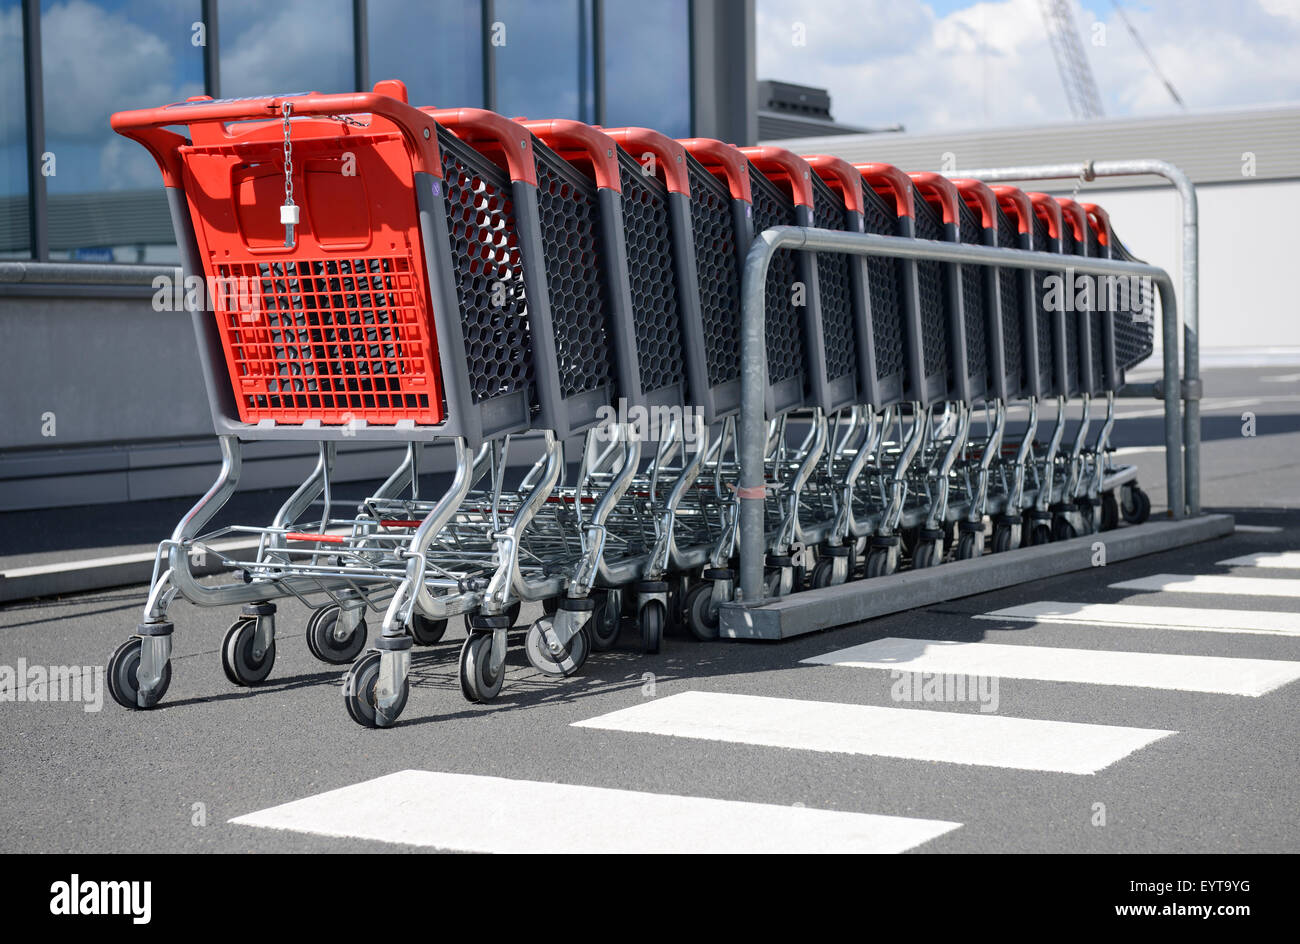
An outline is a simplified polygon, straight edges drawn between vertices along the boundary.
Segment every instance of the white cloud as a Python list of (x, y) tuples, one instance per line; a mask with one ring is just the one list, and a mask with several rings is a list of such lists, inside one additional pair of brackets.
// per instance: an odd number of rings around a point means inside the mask
[[(989, 0), (938, 17), (922, 0), (759, 0), (757, 26), (759, 76), (829, 88), (835, 119), (850, 124), (879, 125), (902, 121), (910, 130), (929, 131), (1070, 120), (1070, 114), (1036, 0)], [(1141, 8), (1128, 2), (1124, 9), (1163, 70), (1191, 109), (1300, 100), (1300, 3), (1295, 0), (1249, 0), (1227, 4), (1213, 0), (1149, 0)], [(1178, 110), (1159, 78), (1154, 75), (1122, 22), (1112, 12), (1105, 20), (1105, 46), (1092, 45), (1094, 15), (1076, 6), (1075, 19), (1109, 116), (1167, 113)], [(804, 23), (807, 45), (794, 45), (793, 23)]]

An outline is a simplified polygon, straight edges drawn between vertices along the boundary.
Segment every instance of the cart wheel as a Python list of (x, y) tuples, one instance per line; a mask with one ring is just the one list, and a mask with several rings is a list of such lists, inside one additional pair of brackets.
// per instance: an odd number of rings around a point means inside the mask
[(445, 634), (448, 623), (447, 619), (432, 619), (418, 613), (413, 613), (408, 627), (415, 644), (419, 646), (431, 646), (441, 641)]
[(832, 582), (834, 566), (832, 558), (824, 558), (817, 563), (812, 572), (809, 586), (814, 589), (819, 589), (831, 586)]
[(1099, 530), (1099, 507), (1089, 498), (1085, 497), (1078, 499), (1077, 504), (1080, 512), (1083, 534), (1093, 534)]
[(309, 620), (307, 628), (307, 638), (309, 649), (316, 658), (329, 664), (340, 665), (351, 663), (364, 648), (367, 637), (367, 626), (363, 615), (350, 635), (339, 636), (339, 620), (342, 610), (337, 606), (331, 605), (315, 612)]
[(138, 670), (141, 659), (142, 639), (137, 636), (129, 639), (117, 648), (109, 658), (105, 672), (110, 694), (119, 705), (132, 710), (154, 707), (165, 694), (170, 684), (171, 674), (170, 661), (164, 668), (160, 684), (144, 707), (138, 703)]
[(253, 652), (257, 617), (241, 617), (232, 624), (224, 639), (222, 649), (222, 662), (227, 677), (234, 685), (247, 686), (259, 684), (269, 676), (275, 660), (275, 642), (271, 642), (260, 659), (254, 659)]
[(711, 641), (719, 638), (719, 614), (712, 606), (713, 586), (711, 580), (694, 586), (686, 596), (685, 607), (685, 621), (692, 635), (700, 641)]
[(409, 683), (403, 678), (401, 693), (398, 700), (391, 710), (391, 717), (384, 718), (377, 714), (375, 692), (382, 654), (374, 650), (354, 663), (346, 675), (343, 690), (344, 700), (349, 716), (361, 726), (371, 728), (386, 727), (392, 724), (404, 709), (409, 695)]
[(611, 649), (617, 641), (621, 629), (623, 596), (621, 590), (611, 589), (604, 594), (602, 599), (597, 605), (587, 626), (590, 636), (591, 647), (594, 651), (601, 652)]
[(1059, 541), (1069, 540), (1078, 536), (1076, 529), (1067, 519), (1062, 516), (1058, 516), (1053, 520), (1052, 527), (1052, 541)]
[(923, 569), (935, 566), (938, 560), (934, 542), (928, 540), (919, 544), (914, 550), (912, 564), (913, 569)]
[(1035, 524), (1030, 533), (1030, 546), (1036, 546), (1045, 545), (1051, 543), (1053, 531), (1051, 525), (1044, 523)]
[(663, 605), (658, 601), (651, 600), (640, 609), (638, 616), (638, 622), (641, 635), (642, 651), (646, 654), (657, 654), (661, 651), (665, 618)]
[(554, 616), (559, 607), (559, 596), (543, 599), (542, 604), (544, 614), (548, 616)]
[(494, 676), (490, 670), (490, 661), (492, 642), (492, 633), (472, 633), (463, 644), (460, 655), (459, 669), (462, 691), (469, 701), (479, 703), (491, 701), (500, 693), (504, 681), (505, 669), (504, 664)]
[(962, 533), (958, 541), (956, 556), (958, 560), (968, 560), (975, 559), (977, 555), (977, 545), (976, 541), (977, 535), (973, 533), (967, 532)]
[(1141, 524), (1148, 520), (1151, 509), (1151, 503), (1149, 497), (1141, 488), (1134, 484), (1125, 496), (1126, 500), (1120, 508), (1125, 521), (1131, 524)]
[(890, 565), (890, 556), (887, 548), (873, 548), (868, 554), (865, 567), (867, 578), (889, 576), (893, 571)]
[(994, 526), (993, 539), (993, 553), (1002, 553), (1012, 549), (1013, 529), (1011, 525), (1007, 524), (998, 524)]
[(552, 623), (550, 617), (542, 617), (531, 624), (527, 632), (525, 643), (525, 649), (529, 662), (537, 669), (545, 674), (558, 677), (566, 677), (575, 674), (583, 665), (590, 650), (590, 646), (585, 625), (571, 639), (566, 650), (561, 649), (558, 653), (549, 648), (545, 641), (544, 633), (551, 628)]
[(1113, 490), (1102, 493), (1101, 498), (1101, 521), (1100, 528), (1102, 532), (1113, 530), (1119, 525), (1119, 505)]

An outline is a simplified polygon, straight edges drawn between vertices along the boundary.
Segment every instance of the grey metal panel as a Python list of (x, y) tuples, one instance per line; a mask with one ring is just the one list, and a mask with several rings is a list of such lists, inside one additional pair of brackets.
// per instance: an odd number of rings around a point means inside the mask
[[(829, 153), (851, 161), (888, 162), (909, 170), (938, 169), (950, 152), (960, 168), (1011, 166), (1127, 159), (1139, 153), (1177, 164), (1196, 184), (1240, 182), (1248, 180), (1300, 178), (1300, 104), (1169, 116), (1099, 120), (964, 132), (844, 135), (765, 142), (789, 147), (799, 153)], [(1152, 185), (1149, 177), (1114, 177), (1081, 186), (1081, 191)], [(1255, 155), (1255, 177), (1243, 177), (1243, 153)], [(1073, 180), (1051, 184), (1057, 191), (1071, 192)], [(1041, 182), (1029, 189), (1045, 189)]]
[(755, 143), (758, 137), (757, 120), (757, 86), (755, 66), (755, 0), (693, 0), (691, 6), (692, 136), (714, 138), (743, 146)]

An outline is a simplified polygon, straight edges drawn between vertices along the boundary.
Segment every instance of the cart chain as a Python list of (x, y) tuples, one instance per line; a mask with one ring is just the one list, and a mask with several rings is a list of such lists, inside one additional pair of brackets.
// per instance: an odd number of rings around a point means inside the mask
[(293, 201), (292, 160), (292, 148), (290, 136), (290, 123), (292, 103), (287, 101), (282, 103), (281, 108), (283, 119), (284, 145), (285, 201), (280, 211), (281, 222), (285, 228), (285, 237), (284, 246), (291, 249), (294, 245), (294, 230), (299, 221), (299, 212)]

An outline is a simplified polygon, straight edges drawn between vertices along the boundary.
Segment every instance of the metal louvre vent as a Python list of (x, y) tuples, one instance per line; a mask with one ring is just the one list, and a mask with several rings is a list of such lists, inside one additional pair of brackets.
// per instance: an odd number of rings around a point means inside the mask
[(693, 158), (687, 155), (691, 195), (691, 216), (708, 379), (711, 387), (739, 378), (739, 336), (740, 274), (731, 196), (725, 187)]
[(514, 392), (533, 382), (529, 323), (521, 259), (508, 174), (441, 127), (439, 137), (446, 193), (447, 225), (472, 397), (474, 403)]
[[(766, 331), (769, 382), (778, 383), (799, 375), (803, 368), (803, 353), (800, 327), (801, 311), (793, 303), (797, 276), (796, 257), (792, 251), (780, 251), (773, 256), (765, 286), (767, 312)], [(756, 235), (773, 226), (796, 224), (792, 202), (751, 165), (749, 169), (753, 199), (754, 231)]]
[[(1003, 354), (1009, 377), (1014, 378), (1017, 389), (1023, 389), (1025, 382), (1025, 367), (1023, 359), (1023, 339), (1021, 281), (1018, 270), (1001, 267), (998, 271), (1002, 310)], [(1018, 229), (999, 206), (998, 211), (998, 245), (1002, 248), (1019, 249)]]
[(644, 173), (640, 164), (620, 149), (619, 158), (623, 216), (633, 317), (642, 387), (650, 393), (682, 382), (686, 373), (681, 354), (682, 342), (666, 189), (658, 179)]
[(415, 303), (414, 257), (409, 248), (395, 255), (323, 260), (218, 263), (215, 267), (219, 287), (213, 302), (224, 323), (232, 357), (232, 381), (250, 422), (266, 417), (284, 423), (316, 419), (329, 424), (363, 419), (380, 425), (411, 417), (418, 422), (438, 422), (432, 414), (426, 369), (432, 353), (417, 329), (422, 313)]
[[(877, 380), (884, 380), (902, 372), (904, 364), (899, 296), (900, 274), (903, 261), (873, 256), (868, 258), (867, 269)], [(866, 231), (880, 235), (898, 236), (898, 218), (889, 206), (864, 181), (864, 222)]]
[[(840, 253), (817, 253), (818, 283), (828, 379), (834, 380), (855, 373), (855, 349), (852, 318), (852, 297), (849, 272), (850, 261), (847, 255)], [(818, 177), (813, 177), (814, 198), (813, 222), (816, 227), (842, 231), (848, 228), (847, 211), (840, 197)]]
[[(949, 362), (944, 314), (943, 269), (941, 263), (917, 261), (917, 282), (920, 307), (923, 356), (923, 368), (927, 377), (948, 374)], [(943, 241), (941, 220), (926, 200), (913, 188), (916, 238)]]
[[(1046, 388), (1054, 389), (1054, 375), (1052, 349), (1053, 342), (1052, 317), (1045, 304), (1047, 290), (1045, 282), (1049, 272), (1041, 270), (1034, 270), (1033, 281), (1036, 295), (1035, 304), (1038, 337), (1037, 341), (1038, 367), (1039, 374)], [(1052, 250), (1049, 233), (1045, 224), (1038, 215), (1034, 213), (1033, 222), (1033, 251), (1047, 252)]]
[[(985, 301), (983, 289), (984, 267), (966, 264), (962, 266), (962, 292), (964, 324), (968, 362), (973, 374), (986, 377), (988, 364)], [(964, 201), (959, 201), (959, 238), (962, 243), (978, 245), (983, 245), (982, 222)]]
[(594, 184), (539, 141), (534, 141), (538, 187), (539, 216), (562, 396), (567, 397), (590, 391), (610, 382), (610, 349), (605, 320), (609, 308), (599, 245), (600, 222)]

